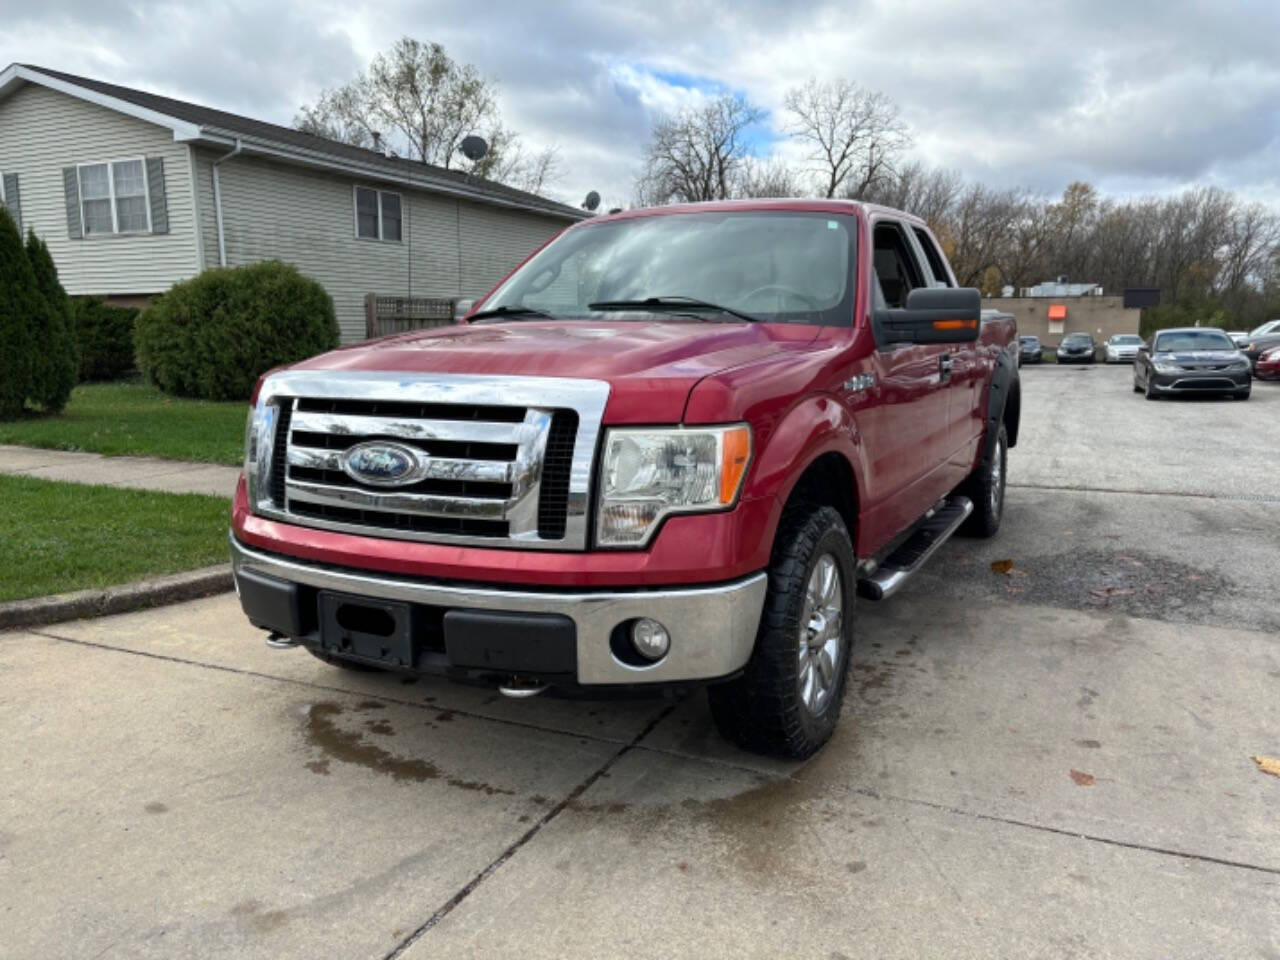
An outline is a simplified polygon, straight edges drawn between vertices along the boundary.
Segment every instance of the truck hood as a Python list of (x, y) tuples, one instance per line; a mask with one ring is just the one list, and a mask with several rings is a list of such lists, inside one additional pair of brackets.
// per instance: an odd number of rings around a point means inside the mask
[(679, 423), (690, 391), (703, 377), (769, 356), (806, 349), (823, 329), (808, 325), (652, 321), (637, 319), (628, 321), (520, 322), (450, 326), (377, 340), (332, 351), (296, 365), (293, 369), (564, 377), (603, 380), (612, 385), (606, 423)]

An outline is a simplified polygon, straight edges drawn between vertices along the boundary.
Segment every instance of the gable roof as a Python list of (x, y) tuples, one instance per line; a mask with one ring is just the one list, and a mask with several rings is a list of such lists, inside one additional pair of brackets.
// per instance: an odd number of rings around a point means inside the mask
[(25, 83), (36, 83), (172, 130), (175, 140), (232, 148), (238, 145), (244, 153), (272, 156), (287, 162), (338, 170), (430, 191), (447, 193), (481, 202), (526, 210), (563, 219), (580, 220), (589, 215), (584, 211), (537, 195), (461, 172), (403, 158), (387, 157), (381, 153), (278, 125), (148, 92), (26, 64), (13, 64), (0, 73), (0, 100)]

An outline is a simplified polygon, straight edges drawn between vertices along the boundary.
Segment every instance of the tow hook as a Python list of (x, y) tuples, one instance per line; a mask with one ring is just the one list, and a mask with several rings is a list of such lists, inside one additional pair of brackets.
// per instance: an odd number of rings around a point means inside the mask
[(546, 691), (550, 685), (528, 678), (523, 678), (513, 675), (510, 680), (500, 685), (498, 689), (502, 695), (513, 698), (522, 699), (534, 697)]
[(299, 641), (293, 638), (288, 637), (278, 632), (273, 631), (269, 633), (266, 639), (267, 645), (274, 649), (288, 649), (298, 645)]

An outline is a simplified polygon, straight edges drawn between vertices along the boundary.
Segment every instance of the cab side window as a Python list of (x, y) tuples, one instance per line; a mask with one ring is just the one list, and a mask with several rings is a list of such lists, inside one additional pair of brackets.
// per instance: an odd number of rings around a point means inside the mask
[(907, 295), (913, 289), (925, 286), (924, 274), (900, 225), (892, 222), (881, 222), (875, 226), (873, 236), (873, 260), (875, 277), (884, 305), (890, 308), (900, 308), (905, 306)]
[(928, 232), (920, 227), (915, 227), (914, 232), (927, 261), (935, 286), (949, 287), (953, 285), (950, 279), (944, 262), (935, 242)]

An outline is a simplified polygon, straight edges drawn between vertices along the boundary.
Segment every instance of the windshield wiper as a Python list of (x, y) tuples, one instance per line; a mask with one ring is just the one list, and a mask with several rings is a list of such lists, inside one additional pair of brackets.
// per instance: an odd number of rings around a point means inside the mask
[(551, 313), (535, 308), (519, 306), (508, 306), (504, 305), (474, 313), (468, 318), (468, 322), (475, 322), (487, 319), (502, 319), (522, 317), (536, 317), (542, 319), (556, 319)]
[(688, 310), (710, 310), (720, 312), (748, 322), (762, 322), (760, 317), (717, 304), (687, 296), (673, 295), (669, 296), (657, 296), (632, 300), (610, 300), (588, 303), (588, 309), (601, 311), (622, 310), (640, 310), (658, 308), (667, 312), (674, 312), (670, 308), (679, 307)]

